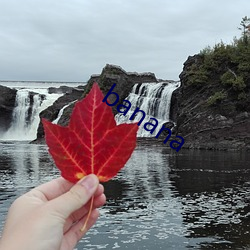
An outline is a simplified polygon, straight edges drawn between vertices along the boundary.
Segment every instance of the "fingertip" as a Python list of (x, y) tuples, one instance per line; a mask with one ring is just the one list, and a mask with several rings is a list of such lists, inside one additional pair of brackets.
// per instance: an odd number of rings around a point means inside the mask
[(88, 175), (80, 180), (78, 183), (79, 184), (84, 187), (90, 192), (95, 192), (95, 191), (97, 188), (99, 184), (99, 181), (96, 175), (92, 174)]
[(95, 198), (94, 203), (94, 207), (97, 208), (102, 207), (106, 202), (106, 198), (105, 194), (101, 194), (100, 196), (96, 197)]
[(104, 192), (104, 188), (102, 184), (99, 184), (95, 193), (94, 196), (97, 197), (103, 194)]
[(103, 206), (106, 202), (106, 195), (104, 194), (102, 194), (100, 198), (102, 205), (100, 206)]
[(99, 187), (102, 193), (104, 192), (104, 186), (101, 184), (99, 184)]

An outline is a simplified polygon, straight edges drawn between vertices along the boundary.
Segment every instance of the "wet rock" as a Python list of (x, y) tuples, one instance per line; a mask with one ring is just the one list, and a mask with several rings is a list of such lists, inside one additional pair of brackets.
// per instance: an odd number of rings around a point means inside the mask
[(71, 93), (75, 90), (83, 90), (84, 88), (85, 87), (81, 85), (76, 88), (76, 87), (65, 86), (61, 86), (57, 88), (58, 87), (52, 87), (48, 88), (48, 93), (52, 94), (56, 93), (54, 94), (64, 94), (69, 93), (69, 94)]
[(235, 121), (241, 121), (249, 118), (250, 117), (250, 113), (248, 112), (241, 112), (243, 113), (239, 113), (235, 118)]
[[(52, 105), (40, 113), (40, 119), (44, 118), (50, 121), (52, 121), (56, 119), (60, 111), (64, 106), (69, 104), (74, 101), (81, 99), (84, 90), (80, 88), (72, 88), (71, 92), (65, 94), (56, 100), (53, 105)], [(44, 132), (43, 127), (41, 121), (40, 123), (37, 132), (37, 138), (38, 140), (44, 137)], [(59, 120), (58, 124), (63, 125), (65, 124), (65, 117), (69, 117), (71, 115), (69, 114), (65, 115), (67, 116), (62, 116), (62, 119)], [(73, 109), (75, 103), (73, 103), (68, 107), (71, 109)], [(66, 108), (65, 111), (66, 113)]]
[(12, 119), (12, 114), (15, 107), (15, 102), (16, 94), (17, 90), (13, 89), (3, 86), (0, 85), (0, 132), (4, 132), (5, 131), (10, 127)]
[(58, 94), (71, 93), (72, 91), (72, 87), (66, 86), (62, 86), (58, 87), (49, 87), (48, 89), (48, 93), (51, 94)]

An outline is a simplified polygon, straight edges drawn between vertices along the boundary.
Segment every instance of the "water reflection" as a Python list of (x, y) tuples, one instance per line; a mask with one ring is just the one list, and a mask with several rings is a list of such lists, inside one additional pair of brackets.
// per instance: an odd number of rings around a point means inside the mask
[(53, 175), (58, 175), (58, 172), (53, 165), (53, 164), (48, 156), (46, 147), (39, 145), (33, 145), (25, 143), (0, 143), (0, 218), (1, 224), (3, 223), (5, 214), (7, 213), (7, 209), (15, 198), (41, 183), (53, 178)]
[(115, 248), (126, 249), (184, 249), (185, 245), (185, 229), (182, 225), (182, 205), (179, 199), (173, 196), (174, 189), (172, 184), (169, 179), (169, 155), (162, 154), (162, 148), (142, 147), (138, 146), (136, 150), (126, 166), (114, 180), (105, 184), (105, 188), (108, 200), (106, 207), (102, 211), (102, 215), (97, 225), (87, 237), (82, 242), (90, 249), (97, 249), (104, 248), (111, 249)]
[[(150, 144), (139, 143), (133, 155), (123, 170), (112, 180), (105, 184), (105, 192), (108, 198), (107, 205), (101, 209), (101, 217), (97, 224), (78, 245), (76, 249), (111, 249), (115, 248), (124, 249), (230, 249), (250, 249), (249, 231), (250, 219), (250, 197), (249, 193), (250, 187), (250, 156), (246, 154), (218, 152), (187, 151), (183, 150), (176, 155), (162, 144)], [(13, 199), (33, 187), (52, 179), (59, 174), (47, 152), (47, 147), (39, 145), (23, 144), (0, 144), (0, 221), (2, 222), (9, 206)]]
[(250, 157), (248, 153), (221, 152), (183, 151), (175, 160), (175, 165), (171, 169), (170, 178), (175, 185), (177, 191), (176, 195), (182, 198), (183, 218), (183, 222), (190, 232), (188, 238), (204, 238), (208, 237), (213, 238), (212, 242), (203, 241), (199, 245), (199, 249), (244, 249), (250, 248), (250, 205)]

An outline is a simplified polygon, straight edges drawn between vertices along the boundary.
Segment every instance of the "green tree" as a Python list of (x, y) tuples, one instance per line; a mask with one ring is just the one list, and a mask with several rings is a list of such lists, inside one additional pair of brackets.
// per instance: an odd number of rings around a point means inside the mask
[(250, 36), (250, 17), (249, 19), (246, 15), (244, 18), (243, 16), (241, 23), (240, 21), (240, 26), (242, 26), (237, 28), (242, 31), (242, 36), (245, 43), (247, 44), (249, 36)]

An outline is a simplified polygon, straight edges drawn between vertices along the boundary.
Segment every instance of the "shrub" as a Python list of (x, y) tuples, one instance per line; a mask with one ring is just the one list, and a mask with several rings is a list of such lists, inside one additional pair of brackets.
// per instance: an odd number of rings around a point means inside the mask
[(247, 99), (247, 94), (244, 92), (242, 92), (238, 94), (238, 100), (243, 101)]
[(215, 105), (219, 103), (226, 98), (227, 98), (227, 93), (223, 91), (220, 91), (213, 94), (213, 95), (209, 97), (207, 101), (207, 105), (210, 106)]
[(232, 86), (235, 80), (235, 77), (232, 72), (228, 71), (224, 73), (220, 78), (220, 79), (222, 83), (222, 84)]
[(241, 74), (242, 75), (247, 78), (249, 77), (250, 71), (250, 60), (248, 61), (241, 61), (238, 66), (238, 70)]
[(189, 84), (193, 85), (198, 86), (207, 82), (208, 80), (208, 72), (201, 66), (198, 67), (196, 64), (193, 64), (190, 68), (190, 69), (188, 73), (188, 80)]
[(221, 79), (222, 84), (230, 86), (237, 92), (242, 91), (246, 88), (246, 84), (245, 84), (243, 76), (237, 76), (232, 73), (233, 72), (227, 71), (222, 75), (220, 79)]
[(213, 53), (213, 49), (209, 46), (205, 47), (205, 48), (201, 50), (199, 54), (204, 56), (207, 55), (211, 55)]
[(241, 91), (245, 89), (246, 87), (246, 85), (242, 76), (238, 76), (235, 80), (233, 84), (233, 88), (237, 91)]

